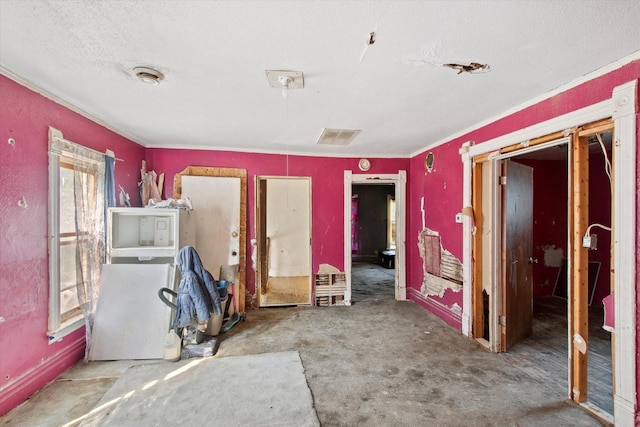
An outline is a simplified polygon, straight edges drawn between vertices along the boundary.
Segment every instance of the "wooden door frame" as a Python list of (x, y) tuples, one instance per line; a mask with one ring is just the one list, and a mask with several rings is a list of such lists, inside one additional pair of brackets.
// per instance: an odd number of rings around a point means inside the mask
[[(467, 335), (475, 338), (482, 344), (493, 352), (503, 352), (506, 346), (504, 334), (504, 318), (503, 314), (505, 306), (504, 295), (505, 270), (504, 266), (503, 216), (503, 188), (501, 179), (504, 160), (532, 151), (540, 150), (569, 143), (569, 138), (564, 138), (560, 132), (527, 142), (527, 146), (517, 150), (506, 149), (503, 154), (495, 152), (489, 156), (485, 153), (475, 156), (470, 173), (473, 191), (472, 209), (466, 209), (475, 231), (472, 236), (471, 247), (474, 256), (470, 273), (474, 284), (478, 285), (467, 291), (471, 300), (469, 316), (469, 329)], [(478, 308), (481, 302), (483, 287), (483, 278), (488, 276), (490, 300), (489, 340), (482, 339), (482, 314)], [(486, 178), (483, 174), (484, 167), (488, 168), (488, 182), (483, 182)], [(484, 244), (485, 251), (489, 248), (488, 253), (483, 253), (483, 238), (488, 239)], [(487, 219), (488, 229), (484, 229), (483, 219)], [(466, 270), (463, 263), (463, 277)], [(489, 269), (488, 273), (482, 269)], [(463, 287), (463, 299), (465, 295)]]
[(406, 268), (405, 264), (406, 254), (405, 228), (406, 218), (406, 171), (401, 170), (396, 174), (353, 174), (351, 170), (344, 170), (344, 270), (346, 278), (345, 305), (351, 305), (352, 299), (352, 291), (351, 268), (352, 262), (351, 229), (352, 184), (394, 184), (396, 201), (396, 244), (395, 267), (395, 299), (399, 301), (406, 301)]
[[(570, 135), (572, 128), (609, 118), (613, 118), (615, 139), (613, 146), (614, 157), (612, 206), (613, 242), (613, 270), (615, 274), (615, 309), (614, 382), (614, 422), (618, 425), (635, 425), (636, 389), (636, 262), (635, 237), (636, 223), (636, 124), (638, 81), (634, 80), (614, 88), (611, 98), (590, 106), (476, 145), (470, 141), (463, 144), (460, 150), (463, 163), (463, 212), (467, 213), (463, 219), (463, 299), (462, 332), (468, 336), (474, 336), (474, 311), (473, 302), (476, 297), (473, 279), (479, 279), (474, 262), (472, 249), (476, 244), (473, 217), (481, 214), (472, 210), (473, 170), (477, 171), (476, 162), (483, 160), (492, 160), (503, 153), (528, 147), (533, 139), (546, 134), (552, 139)], [(572, 342), (570, 352), (577, 344)]]
[[(182, 191), (182, 176), (224, 177), (240, 178), (240, 228), (239, 251), (238, 293), (235, 303), (235, 309), (240, 313), (245, 313), (246, 275), (246, 225), (247, 221), (246, 217), (247, 203), (247, 170), (238, 168), (207, 167), (197, 166), (189, 166), (174, 176), (173, 195), (173, 199), (180, 199)], [(213, 272), (214, 275), (219, 272)], [(197, 212), (197, 205), (195, 209)]]

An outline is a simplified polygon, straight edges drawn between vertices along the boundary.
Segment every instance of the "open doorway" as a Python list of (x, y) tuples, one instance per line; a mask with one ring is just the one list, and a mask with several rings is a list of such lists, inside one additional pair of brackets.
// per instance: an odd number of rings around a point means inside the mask
[(352, 259), (351, 269), (352, 291), (352, 303), (395, 298), (395, 276), (396, 224), (395, 184), (357, 184), (352, 186), (352, 207), (351, 211)]
[[(573, 400), (584, 404), (608, 419), (613, 419), (614, 403), (611, 330), (605, 324), (603, 300), (614, 291), (610, 276), (599, 274), (603, 265), (610, 272), (612, 203), (611, 188), (611, 146), (613, 122), (607, 119), (595, 125), (587, 125), (574, 131), (571, 136), (541, 142), (539, 146), (510, 150), (478, 164), (474, 172), (475, 184), (474, 208), (482, 237), (477, 237), (475, 249), (488, 256), (480, 256), (475, 273), (479, 283), (491, 283), (492, 274), (498, 273), (498, 286), (486, 286), (475, 290), (475, 322), (474, 335), (495, 351), (506, 351), (513, 355), (523, 355), (528, 361), (527, 369), (543, 376), (546, 381), (557, 384), (559, 390), (567, 388)], [(585, 234), (592, 241), (590, 249), (582, 238)]]
[[(533, 173), (532, 272), (532, 334), (508, 350), (518, 354), (525, 354), (535, 359), (541, 370), (554, 374), (547, 376), (562, 390), (568, 383), (568, 344), (567, 333), (569, 324), (568, 309), (569, 282), (568, 255), (568, 213), (570, 197), (568, 191), (568, 144), (559, 144), (545, 149), (511, 157), (509, 161), (530, 167)], [(595, 227), (591, 232), (597, 236), (593, 249), (588, 251), (588, 285), (586, 306), (588, 327), (587, 368), (587, 400), (597, 411), (613, 415), (612, 333), (604, 328), (604, 300), (612, 291), (610, 276), (606, 272), (610, 271), (611, 238), (610, 231)], [(608, 131), (584, 136), (587, 140), (589, 154), (588, 183), (588, 223), (611, 226), (611, 199), (610, 182), (606, 172), (606, 160), (611, 158), (612, 131)]]
[(311, 178), (279, 177), (258, 177), (256, 179), (256, 230), (257, 262), (257, 294), (260, 307), (311, 304)]
[[(345, 298), (345, 305), (352, 305), (352, 257), (354, 241), (354, 237), (352, 233), (353, 185), (392, 185), (394, 189), (395, 223), (395, 232), (393, 240), (395, 240), (395, 253), (393, 258), (394, 282), (394, 299), (401, 301), (406, 300), (405, 232), (406, 200), (406, 171), (401, 170), (396, 174), (354, 174), (349, 170), (344, 170), (344, 266), (346, 283)], [(390, 258), (385, 258), (385, 262), (391, 262)], [(389, 227), (387, 227), (385, 234), (389, 234)]]
[[(635, 178), (637, 171), (637, 79), (613, 88), (611, 97), (601, 102), (512, 132), (478, 144), (469, 141), (463, 144), (460, 151), (464, 166), (463, 185), (463, 297), (462, 334), (475, 338), (493, 351), (500, 351), (500, 340), (495, 340), (507, 319), (501, 319), (502, 300), (490, 296), (500, 289), (500, 240), (490, 236), (495, 227), (491, 207), (496, 194), (483, 191), (486, 180), (494, 182), (500, 177), (495, 168), (485, 167), (516, 151), (539, 149), (543, 143), (569, 137), (580, 144), (570, 144), (568, 165), (570, 169), (568, 203), (569, 250), (567, 255), (568, 325), (567, 343), (569, 372), (566, 393), (570, 399), (591, 409), (618, 425), (635, 425), (636, 391), (636, 269), (637, 261), (635, 240), (637, 191)], [(612, 329), (613, 379), (613, 419), (595, 408), (589, 403), (588, 352), (589, 249), (583, 247), (584, 236), (594, 234), (589, 219), (589, 187), (582, 185), (589, 177), (589, 137), (597, 133), (603, 134), (613, 130), (612, 157), (611, 242), (610, 271), (599, 273), (609, 275), (611, 293), (605, 313), (608, 328)], [(483, 339), (485, 307), (488, 319), (489, 340)], [(487, 288), (489, 296), (487, 303), (483, 304), (483, 292)]]

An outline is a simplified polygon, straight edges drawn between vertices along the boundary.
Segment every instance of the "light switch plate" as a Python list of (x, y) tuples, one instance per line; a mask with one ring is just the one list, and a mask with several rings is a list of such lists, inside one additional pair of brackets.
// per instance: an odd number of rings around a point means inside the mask
[(462, 213), (457, 213), (455, 217), (455, 222), (458, 223), (462, 223), (463, 221)]

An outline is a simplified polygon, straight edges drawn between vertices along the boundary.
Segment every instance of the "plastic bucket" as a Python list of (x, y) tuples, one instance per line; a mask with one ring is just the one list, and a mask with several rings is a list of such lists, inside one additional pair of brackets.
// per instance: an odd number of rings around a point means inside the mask
[(163, 351), (163, 360), (168, 361), (174, 362), (180, 360), (181, 356), (181, 339), (173, 330), (170, 330), (165, 339)]
[(221, 280), (217, 282), (217, 287), (219, 295), (221, 299), (226, 298), (227, 294), (228, 286), (228, 281), (224, 280)]
[[(222, 313), (219, 315), (213, 314), (208, 321), (207, 327), (205, 330), (205, 335), (210, 336), (216, 336), (219, 334), (222, 324), (224, 313)], [(224, 305), (226, 302), (226, 297), (223, 302), (222, 298), (221, 301), (222, 310), (224, 310)]]

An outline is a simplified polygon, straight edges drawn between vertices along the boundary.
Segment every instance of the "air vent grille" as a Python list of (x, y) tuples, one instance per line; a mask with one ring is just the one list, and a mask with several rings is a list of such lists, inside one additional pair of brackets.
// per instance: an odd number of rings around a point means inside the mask
[(322, 145), (347, 146), (360, 132), (360, 130), (334, 129), (325, 128), (320, 136), (317, 141), (317, 144)]

